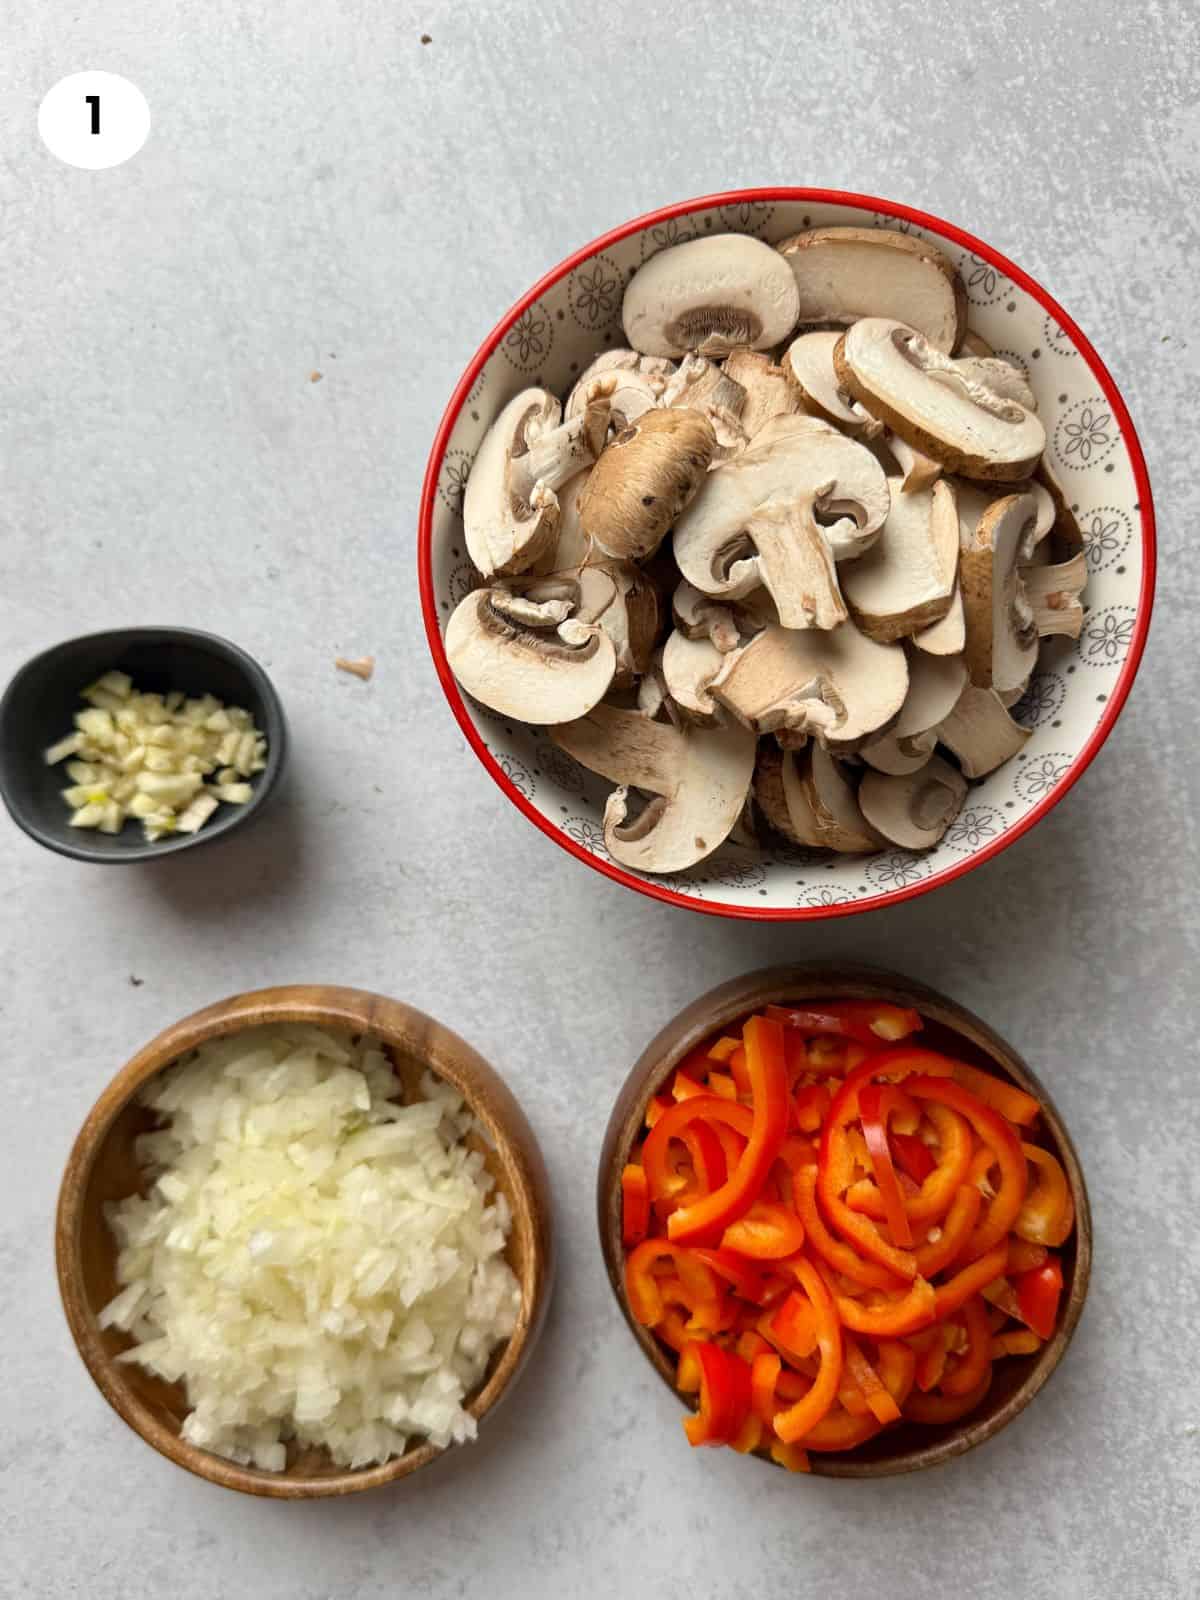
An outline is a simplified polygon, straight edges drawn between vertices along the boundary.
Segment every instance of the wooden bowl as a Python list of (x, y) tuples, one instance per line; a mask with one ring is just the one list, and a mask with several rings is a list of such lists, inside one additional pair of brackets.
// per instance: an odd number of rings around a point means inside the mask
[(675, 1360), (631, 1314), (624, 1289), (620, 1175), (642, 1128), (647, 1104), (687, 1054), (705, 1040), (768, 1004), (790, 1004), (814, 1000), (871, 998), (917, 1009), (926, 1022), (920, 1041), (997, 1074), (1039, 1098), (1046, 1140), (1066, 1171), (1075, 1207), (1076, 1229), (1062, 1250), (1064, 1297), (1057, 1332), (1035, 1354), (996, 1362), (992, 1387), (976, 1412), (956, 1423), (937, 1426), (902, 1423), (850, 1452), (811, 1453), (812, 1472), (833, 1477), (872, 1478), (907, 1473), (942, 1464), (994, 1436), (1030, 1403), (1061, 1361), (1081, 1315), (1090, 1277), (1092, 1234), (1088, 1195), (1077, 1152), (1057, 1110), (1042, 1084), (1012, 1047), (966, 1009), (912, 980), (874, 968), (809, 964), (771, 968), (725, 983), (687, 1006), (650, 1043), (628, 1075), (609, 1120), (600, 1160), (597, 1197), (601, 1242), (610, 1284), (632, 1333), (651, 1364), (674, 1393)]
[(192, 1445), (180, 1437), (180, 1426), (189, 1409), (182, 1384), (171, 1385), (115, 1357), (134, 1342), (126, 1333), (98, 1328), (98, 1314), (117, 1291), (115, 1241), (105, 1221), (105, 1206), (145, 1187), (145, 1176), (134, 1157), (134, 1139), (155, 1126), (155, 1115), (135, 1103), (138, 1092), (150, 1078), (205, 1041), (262, 1024), (300, 1022), (375, 1036), (390, 1055), (409, 1095), (427, 1068), (462, 1094), (489, 1137), (478, 1144), (514, 1218), (506, 1256), (522, 1288), (522, 1305), (515, 1332), (494, 1354), (483, 1381), (466, 1406), (481, 1423), (514, 1382), (539, 1336), (549, 1297), (553, 1268), (549, 1182), (537, 1141), (516, 1099), (492, 1067), (455, 1033), (414, 1008), (393, 999), (350, 988), (294, 985), (237, 995), (195, 1013), (161, 1032), (123, 1067), (94, 1105), (71, 1150), (59, 1195), (56, 1228), (57, 1273), (66, 1316), (80, 1354), (103, 1395), (126, 1422), (159, 1452), (188, 1470), (220, 1486), (259, 1496), (295, 1499), (345, 1495), (403, 1479), (444, 1453), (430, 1444), (413, 1444), (403, 1456), (358, 1470), (337, 1467), (323, 1450), (289, 1451), (288, 1466), (279, 1474), (243, 1466)]

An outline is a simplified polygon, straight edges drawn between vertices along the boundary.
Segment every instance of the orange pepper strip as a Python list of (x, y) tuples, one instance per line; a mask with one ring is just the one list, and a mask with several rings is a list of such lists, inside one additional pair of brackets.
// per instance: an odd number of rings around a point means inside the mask
[(942, 1380), (950, 1354), (950, 1341), (954, 1337), (953, 1330), (948, 1324), (940, 1324), (929, 1330), (933, 1336), (927, 1345), (917, 1355), (914, 1374), (916, 1387), (924, 1393), (936, 1388)]
[(1045, 1246), (1032, 1243), (1014, 1236), (1010, 1240), (1009, 1255), (1009, 1271), (1015, 1274), (1035, 1269), (1045, 1264), (1049, 1253)]
[(808, 1298), (792, 1290), (775, 1311), (759, 1322), (760, 1331), (791, 1361), (801, 1360), (809, 1356), (817, 1347), (817, 1330), (815, 1309)]
[(700, 1081), (692, 1076), (682, 1067), (675, 1072), (672, 1082), (671, 1091), (673, 1098), (676, 1102), (705, 1095), (708, 1092)]
[(842, 1379), (837, 1394), (837, 1405), (854, 1418), (873, 1416), (865, 1395), (847, 1369), (844, 1366)]
[(647, 1106), (645, 1117), (645, 1122), (648, 1129), (652, 1129), (660, 1118), (674, 1103), (668, 1095), (660, 1093), (651, 1098)]
[(711, 1269), (688, 1250), (663, 1239), (647, 1239), (633, 1249), (626, 1258), (625, 1277), (628, 1303), (635, 1319), (643, 1325), (654, 1327), (663, 1317), (664, 1305), (660, 1281), (653, 1274), (654, 1266), (668, 1261), (673, 1265), (684, 1288), (694, 1302), (718, 1306), (722, 1299), (721, 1287)]
[(694, 1122), (703, 1121), (712, 1124), (725, 1125), (748, 1136), (752, 1127), (753, 1117), (748, 1107), (725, 1101), (716, 1096), (703, 1095), (675, 1103), (658, 1117), (642, 1148), (642, 1160), (653, 1201), (671, 1198), (676, 1186), (670, 1163), (670, 1144), (673, 1139), (681, 1139), (684, 1130)]
[(903, 1295), (875, 1306), (867, 1306), (852, 1298), (838, 1294), (834, 1295), (837, 1312), (843, 1325), (851, 1331), (877, 1338), (897, 1338), (927, 1327), (937, 1319), (936, 1292), (927, 1279), (918, 1276)]
[[(727, 1173), (735, 1170), (746, 1147), (747, 1139), (737, 1128), (717, 1121), (712, 1125), (725, 1155)], [(748, 1107), (739, 1105), (739, 1110), (744, 1113), (749, 1111)]]
[(814, 1133), (819, 1130), (830, 1104), (829, 1089), (823, 1081), (799, 1088), (794, 1094), (793, 1115), (796, 1127), (805, 1133)]
[(738, 1439), (750, 1410), (750, 1368), (735, 1355), (711, 1343), (700, 1343), (692, 1347), (700, 1366), (700, 1400), (698, 1413), (684, 1419), (684, 1429), (692, 1446), (729, 1444)]
[[(974, 1146), (969, 1125), (963, 1117), (946, 1107), (934, 1104), (926, 1108), (939, 1137), (940, 1153), (937, 1164), (916, 1193), (905, 1198), (905, 1210), (911, 1223), (920, 1223), (936, 1220), (946, 1214), (959, 1188), (968, 1179)], [(886, 1212), (880, 1191), (868, 1181), (852, 1185), (846, 1199), (852, 1209), (875, 1218), (885, 1218)]]
[(799, 1445), (786, 1443), (777, 1438), (771, 1442), (770, 1453), (771, 1459), (786, 1470), (795, 1473), (807, 1473), (811, 1471), (811, 1465), (806, 1451)]
[(738, 1297), (757, 1303), (766, 1286), (763, 1273), (750, 1262), (744, 1260), (738, 1255), (723, 1248), (692, 1247), (691, 1253), (731, 1286)]
[(876, 1182), (882, 1201), (885, 1218), (894, 1243), (906, 1249), (911, 1249), (913, 1242), (912, 1230), (890, 1151), (886, 1122), (887, 1110), (882, 1101), (883, 1087), (875, 1082), (864, 1085), (859, 1092), (860, 1119)]
[(680, 1138), (690, 1156), (695, 1181), (695, 1192), (706, 1194), (720, 1187), (726, 1181), (727, 1173), (724, 1151), (714, 1129), (701, 1120), (681, 1129)]
[(900, 1408), (883, 1383), (879, 1374), (867, 1359), (858, 1343), (851, 1336), (845, 1336), (844, 1341), (846, 1365), (862, 1393), (871, 1412), (882, 1425), (899, 1420)]
[(740, 1042), (727, 1058), (727, 1065), (740, 1096), (751, 1097), (753, 1092), (747, 1061), (745, 1045)]
[(734, 1347), (738, 1355), (744, 1360), (752, 1364), (757, 1355), (773, 1353), (770, 1344), (760, 1333), (753, 1329), (745, 1329), (739, 1336)]
[(983, 1104), (959, 1084), (933, 1076), (920, 1076), (907, 1080), (906, 1088), (913, 1097), (949, 1106), (970, 1122), (980, 1140), (993, 1151), (1001, 1174), (1001, 1183), (984, 1219), (975, 1230), (964, 1251), (965, 1258), (970, 1261), (985, 1255), (1007, 1236), (1024, 1202), (1027, 1186), (1027, 1166), (1021, 1144), (1011, 1127), (998, 1113)]
[(943, 1377), (941, 1384), (942, 1392), (947, 1395), (961, 1395), (969, 1393), (986, 1377), (990, 1377), (991, 1359), (991, 1335), (986, 1304), (979, 1295), (974, 1295), (966, 1301), (963, 1307), (963, 1316), (968, 1342), (967, 1349), (954, 1368)]
[(982, 1196), (975, 1186), (968, 1183), (960, 1188), (944, 1221), (939, 1225), (940, 1237), (935, 1241), (927, 1238), (914, 1252), (920, 1274), (930, 1279), (957, 1260), (973, 1231), (982, 1208)]
[(738, 1099), (738, 1092), (735, 1082), (729, 1074), (717, 1071), (710, 1071), (707, 1077), (707, 1091), (730, 1101)]
[(1050, 1151), (1028, 1143), (1022, 1143), (1021, 1148), (1028, 1164), (1037, 1170), (1037, 1181), (1031, 1193), (1027, 1195), (1013, 1226), (1013, 1231), (1022, 1239), (1046, 1246), (1057, 1247), (1064, 1243), (1074, 1227), (1074, 1206), (1065, 1172), (1055, 1156)]
[(924, 1394), (914, 1390), (903, 1407), (903, 1417), (907, 1420), (932, 1424), (953, 1422), (966, 1415), (976, 1407), (985, 1396), (991, 1383), (991, 1369), (986, 1376), (969, 1394), (958, 1396), (947, 1396), (939, 1394)]
[(992, 1074), (956, 1060), (954, 1064), (954, 1078), (980, 1100), (1011, 1122), (1024, 1126), (1033, 1123), (1040, 1113), (1040, 1106), (1037, 1100), (1023, 1091)]
[(1032, 1330), (1022, 1329), (1006, 1332), (993, 1336), (991, 1342), (991, 1355), (993, 1359), (1011, 1356), (1021, 1356), (1035, 1353), (1041, 1346), (1042, 1342)]
[[(720, 1188), (671, 1213), (667, 1226), (669, 1238), (681, 1242), (698, 1242), (722, 1231), (747, 1210), (761, 1188), (787, 1133), (788, 1104), (787, 1079), (782, 1027), (757, 1014), (747, 1021), (744, 1032), (747, 1066), (753, 1090), (752, 1125), (746, 1149), (734, 1172)], [(647, 1139), (643, 1159), (649, 1174), (649, 1147), (666, 1122), (665, 1118)], [(712, 1096), (712, 1103), (730, 1111), (745, 1109)]]
[(815, 1266), (802, 1255), (793, 1260), (791, 1269), (813, 1306), (816, 1320), (820, 1364), (816, 1378), (807, 1394), (774, 1419), (775, 1433), (788, 1444), (796, 1442), (812, 1431), (832, 1407), (841, 1382), (844, 1357), (842, 1331), (833, 1299)]
[(731, 1035), (724, 1035), (705, 1048), (709, 1060), (721, 1063), (727, 1063), (733, 1054), (741, 1048), (741, 1039)]
[(831, 1452), (849, 1450), (870, 1439), (881, 1431), (881, 1425), (867, 1409), (860, 1417), (851, 1416), (843, 1407), (839, 1406), (830, 1411), (809, 1433), (802, 1442), (806, 1451)]
[(762, 1442), (765, 1426), (761, 1419), (752, 1410), (747, 1416), (739, 1433), (730, 1443), (731, 1448), (739, 1453), (748, 1454), (758, 1450)]
[(820, 1215), (816, 1200), (817, 1170), (815, 1166), (793, 1168), (793, 1203), (806, 1229), (806, 1238), (813, 1252), (834, 1270), (864, 1287), (892, 1290), (904, 1282), (884, 1267), (865, 1260), (848, 1245), (834, 1237), (827, 1229)]
[(774, 1352), (755, 1356), (751, 1369), (751, 1388), (752, 1406), (756, 1415), (769, 1424), (773, 1424), (776, 1408), (775, 1391), (782, 1365), (781, 1358)]
[(621, 1181), (622, 1197), (622, 1241), (626, 1248), (640, 1243), (646, 1236), (649, 1225), (649, 1190), (644, 1169), (639, 1165), (630, 1163), (623, 1168)]
[(691, 1338), (703, 1339), (715, 1334), (730, 1331), (740, 1316), (739, 1308), (728, 1295), (723, 1295), (716, 1302), (698, 1298), (679, 1278), (665, 1277), (656, 1280), (664, 1305), (668, 1308), (681, 1307), (689, 1313), (686, 1327)]
[(721, 1249), (737, 1252), (754, 1260), (779, 1260), (796, 1254), (804, 1243), (804, 1226), (796, 1213), (781, 1204), (758, 1201), (751, 1205), (745, 1214), (727, 1228), (722, 1236)]
[(879, 1373), (883, 1384), (899, 1407), (903, 1407), (913, 1387), (915, 1377), (916, 1353), (902, 1340), (880, 1339), (877, 1343)]
[(944, 1319), (963, 1307), (969, 1298), (1006, 1272), (1008, 1246), (1006, 1238), (982, 1257), (973, 1261), (935, 1291), (937, 1320)]

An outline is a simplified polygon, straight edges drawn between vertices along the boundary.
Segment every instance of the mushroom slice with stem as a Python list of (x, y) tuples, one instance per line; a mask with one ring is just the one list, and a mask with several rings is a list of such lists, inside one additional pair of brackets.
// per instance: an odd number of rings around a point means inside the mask
[(472, 561), (485, 577), (516, 574), (529, 570), (553, 549), (559, 514), (556, 490), (596, 459), (604, 445), (611, 411), (607, 399), (592, 400), (579, 416), (560, 426), (560, 403), (544, 389), (526, 389), (507, 404), (485, 436), (468, 476), (463, 505), (466, 544)]
[(868, 824), (895, 845), (912, 850), (926, 849), (938, 843), (960, 810), (968, 789), (967, 780), (958, 769), (935, 755), (916, 772), (906, 776), (894, 776), (871, 770), (864, 775), (858, 791), (858, 803)]
[(783, 358), (783, 369), (793, 389), (797, 404), (810, 414), (821, 417), (852, 436), (874, 438), (883, 433), (883, 425), (841, 387), (834, 366), (834, 352), (841, 336), (839, 332), (819, 331), (802, 334), (792, 342)]
[(914, 654), (909, 659), (909, 687), (898, 717), (886, 733), (863, 743), (860, 754), (867, 764), (885, 773), (904, 775), (918, 770), (932, 755), (937, 741), (936, 730), (957, 704), (967, 684), (966, 666), (960, 657)]
[(616, 669), (616, 654), (612, 642), (601, 629), (572, 616), (553, 624), (562, 604), (552, 600), (535, 607), (545, 621), (531, 627), (511, 617), (516, 597), (485, 589), (469, 593), (450, 616), (445, 635), (447, 657), (457, 680), (470, 695), (492, 710), (539, 726), (574, 720), (592, 708), (607, 693)]
[(952, 262), (929, 241), (886, 229), (851, 227), (819, 227), (790, 237), (776, 247), (792, 267), (799, 293), (798, 319), (802, 325), (852, 323), (861, 318), (891, 318), (917, 330), (938, 349), (948, 353), (954, 350), (965, 327), (966, 295)]
[(682, 408), (703, 410), (706, 406), (716, 406), (739, 417), (748, 398), (744, 386), (715, 362), (704, 356), (689, 353), (682, 360), (673, 376), (663, 385), (659, 404), (668, 409)]
[(1039, 632), (1018, 566), (1020, 552), (1039, 511), (1033, 494), (1012, 494), (990, 504), (960, 554), (960, 582), (966, 621), (965, 659), (972, 682), (982, 688), (992, 687), (1002, 692), (1013, 689), (1027, 680), (1037, 657)]
[(737, 648), (742, 630), (733, 607), (718, 603), (697, 589), (685, 579), (678, 584), (673, 596), (672, 607), (676, 628), (690, 640), (706, 639), (722, 653), (727, 653)]
[(796, 630), (771, 624), (725, 660), (725, 666), (711, 687), (713, 697), (756, 733), (814, 734), (828, 748), (848, 750), (891, 723), (902, 707), (908, 687), (908, 668), (903, 647), (872, 642), (847, 621), (833, 630)]
[(666, 640), (662, 652), (661, 671), (669, 701), (677, 710), (681, 720), (700, 725), (711, 725), (723, 719), (721, 710), (709, 692), (711, 684), (724, 665), (725, 656), (707, 639), (690, 639), (680, 631), (673, 631)]
[(956, 585), (951, 600), (951, 604), (944, 617), (927, 627), (916, 632), (912, 637), (913, 644), (922, 651), (935, 656), (959, 655), (965, 649), (965, 616), (960, 586)]
[(913, 633), (939, 620), (949, 611), (955, 589), (959, 557), (959, 525), (953, 488), (944, 481), (937, 481), (930, 490), (904, 493), (899, 478), (888, 480), (892, 501), (880, 538), (866, 554), (843, 568), (841, 575), (842, 592), (858, 627), (871, 638), (888, 641)]
[(833, 563), (862, 553), (875, 541), (891, 502), (882, 468), (867, 449), (804, 416), (772, 418), (744, 452), (710, 472), (699, 494), (676, 523), (673, 542), (677, 568), (693, 586), (714, 597), (736, 599), (763, 585), (774, 599), (781, 622), (788, 627), (832, 627), (845, 616)]
[(1030, 565), (1021, 567), (1020, 574), (1033, 615), (1039, 637), (1059, 635), (1077, 639), (1082, 629), (1084, 612), (1079, 597), (1087, 582), (1086, 559), (1081, 549), (1067, 561), (1056, 565)]
[(629, 687), (647, 670), (659, 632), (661, 613), (658, 593), (652, 582), (633, 564), (615, 561), (583, 567), (575, 576), (578, 597), (575, 614), (584, 623), (597, 623), (610, 638), (616, 651), (617, 667), (612, 686), (618, 688)]
[(783, 787), (793, 824), (801, 823), (810, 836), (805, 842), (846, 853), (866, 853), (879, 850), (887, 842), (871, 825), (862, 810), (853, 784), (847, 774), (847, 769), (819, 744), (812, 744), (802, 751), (784, 752)]
[(740, 346), (766, 350), (781, 344), (795, 326), (798, 304), (796, 281), (790, 269), (774, 249), (749, 236), (725, 234), (690, 241), (661, 251), (638, 269), (625, 291), (621, 315), (629, 345), (647, 354), (679, 357), (692, 350), (706, 356), (722, 356)]
[(930, 488), (942, 475), (944, 469), (941, 463), (919, 451), (898, 435), (888, 431), (885, 444), (903, 473), (903, 492), (907, 494)]
[[(749, 792), (754, 768), (755, 739), (741, 726), (677, 728), (642, 714), (601, 703), (580, 719), (551, 729), (552, 740), (587, 768), (619, 785), (605, 805), (604, 840), (610, 855), (623, 866), (650, 873), (676, 872), (691, 866), (713, 852), (731, 832), (740, 817)], [(639, 789), (652, 797), (638, 816), (629, 818), (629, 789)]]
[(935, 729), (937, 739), (954, 753), (965, 776), (969, 779), (981, 778), (994, 770), (1019, 752), (1031, 735), (1031, 730), (1024, 728), (1013, 719), (994, 690), (980, 688), (967, 684), (951, 711)]
[(1045, 429), (1036, 415), (1013, 397), (1000, 395), (977, 377), (980, 361), (970, 357), (965, 366), (942, 353), (912, 328), (885, 318), (866, 318), (854, 324), (840, 340), (833, 359), (843, 387), (914, 447), (966, 476), (1006, 482), (1025, 478), (1046, 445)]
[(655, 409), (647, 412), (612, 441), (594, 466), (580, 495), (579, 513), (582, 532), (613, 557), (638, 560), (653, 555), (666, 533), (704, 481), (716, 443), (712, 425), (700, 412), (684, 409)]
[(800, 400), (783, 366), (775, 364), (768, 354), (739, 347), (731, 352), (723, 363), (723, 372), (726, 378), (737, 383), (744, 390), (745, 398), (739, 414), (743, 428), (751, 442), (765, 424), (777, 416), (793, 415), (800, 407)]
[(629, 368), (614, 368), (576, 384), (569, 396), (563, 413), (567, 421), (584, 413), (589, 402), (606, 399), (611, 407), (611, 427), (620, 431), (658, 403), (665, 381)]

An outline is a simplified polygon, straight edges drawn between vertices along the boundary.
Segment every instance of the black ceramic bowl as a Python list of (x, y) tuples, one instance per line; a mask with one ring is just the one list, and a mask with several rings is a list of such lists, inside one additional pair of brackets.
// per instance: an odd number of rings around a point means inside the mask
[[(16, 823), (41, 845), (77, 860), (105, 864), (155, 859), (226, 836), (260, 811), (277, 783), (284, 764), (287, 736), (283, 707), (267, 675), (253, 659), (235, 645), (215, 635), (184, 628), (150, 627), (112, 630), (65, 641), (42, 652), (19, 669), (0, 699), (0, 796)], [(129, 673), (137, 690), (165, 693), (177, 689), (191, 696), (210, 693), (225, 704), (246, 708), (267, 740), (267, 766), (252, 780), (254, 797), (243, 805), (222, 805), (198, 833), (146, 843), (141, 826), (131, 818), (118, 836), (69, 827), (70, 810), (59, 793), (68, 782), (62, 765), (47, 766), (43, 751), (72, 730), (82, 689), (107, 670)]]

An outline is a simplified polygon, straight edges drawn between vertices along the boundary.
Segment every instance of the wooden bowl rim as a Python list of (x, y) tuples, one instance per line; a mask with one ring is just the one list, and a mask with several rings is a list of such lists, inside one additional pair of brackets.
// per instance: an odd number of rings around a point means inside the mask
[(519, 1103), (497, 1071), (457, 1033), (405, 1002), (353, 987), (292, 985), (239, 993), (208, 1006), (168, 1026), (141, 1048), (108, 1083), (86, 1118), (70, 1151), (59, 1192), (55, 1234), (57, 1278), (66, 1318), (77, 1349), (100, 1392), (127, 1425), (166, 1458), (212, 1484), (256, 1496), (288, 1500), (334, 1497), (364, 1491), (404, 1478), (449, 1452), (426, 1443), (384, 1463), (309, 1479), (293, 1479), (236, 1463), (192, 1445), (166, 1427), (129, 1388), (103, 1344), (94, 1314), (85, 1295), (79, 1253), (79, 1234), (88, 1184), (97, 1154), (120, 1113), (147, 1080), (204, 1042), (255, 1026), (297, 1022), (372, 1034), (390, 1047), (413, 1051), (413, 1034), (429, 1028), (418, 1059), (461, 1094), (493, 1144), (512, 1202), (513, 1228), (525, 1234), (526, 1253), (519, 1322), (486, 1381), (465, 1408), (481, 1423), (514, 1383), (541, 1330), (552, 1286), (554, 1267), (549, 1179), (537, 1140)]
[(725, 982), (690, 1003), (660, 1030), (635, 1062), (617, 1098), (604, 1137), (597, 1179), (597, 1208), (600, 1239), (609, 1283), (625, 1320), (647, 1360), (678, 1400), (673, 1365), (651, 1333), (633, 1318), (626, 1299), (623, 1274), (624, 1253), (617, 1225), (620, 1175), (650, 1099), (689, 1052), (723, 1026), (769, 1003), (793, 1003), (809, 998), (873, 998), (909, 1006), (1001, 1058), (994, 1063), (1012, 1081), (1040, 1100), (1043, 1124), (1066, 1171), (1076, 1211), (1075, 1264), (1064, 1309), (1054, 1336), (1041, 1347), (1021, 1383), (995, 1412), (973, 1422), (967, 1418), (930, 1443), (883, 1460), (856, 1460), (853, 1452), (813, 1452), (810, 1458), (813, 1474), (854, 1480), (902, 1475), (941, 1465), (994, 1437), (1030, 1404), (1060, 1364), (1080, 1319), (1090, 1283), (1093, 1233), (1088, 1191), (1075, 1145), (1053, 1100), (1036, 1074), (1006, 1040), (971, 1011), (926, 985), (889, 970), (861, 964), (814, 962), (766, 967)]

